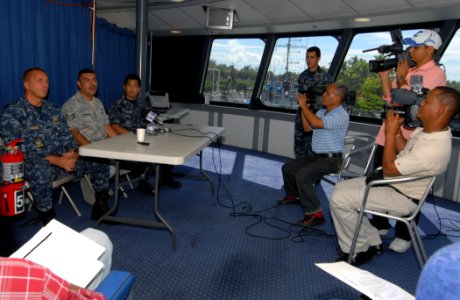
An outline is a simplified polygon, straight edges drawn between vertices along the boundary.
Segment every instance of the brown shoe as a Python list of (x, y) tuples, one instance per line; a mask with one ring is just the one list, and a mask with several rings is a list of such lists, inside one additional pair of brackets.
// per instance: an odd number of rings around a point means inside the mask
[(288, 195), (283, 198), (283, 199), (278, 201), (280, 205), (281, 204), (293, 204), (300, 203), (300, 198), (298, 196), (292, 195)]

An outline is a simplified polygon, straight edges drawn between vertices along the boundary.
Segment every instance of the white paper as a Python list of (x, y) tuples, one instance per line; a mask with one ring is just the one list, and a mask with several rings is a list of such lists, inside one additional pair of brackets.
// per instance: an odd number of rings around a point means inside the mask
[(414, 300), (415, 297), (396, 285), (369, 272), (355, 267), (345, 262), (337, 262), (333, 263), (319, 263), (315, 265), (345, 283), (359, 291), (372, 299), (381, 300)]
[(75, 285), (82, 287), (86, 287), (101, 270), (104, 264), (97, 259), (104, 253), (105, 248), (81, 234), (61, 223), (56, 220), (52, 220), (35, 235), (30, 240), (14, 253), (10, 256), (17, 258), (24, 258), (48, 268), (57, 275)]

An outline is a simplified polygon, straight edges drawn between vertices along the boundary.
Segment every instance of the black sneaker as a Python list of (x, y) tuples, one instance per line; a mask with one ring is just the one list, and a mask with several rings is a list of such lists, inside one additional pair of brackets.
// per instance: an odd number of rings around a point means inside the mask
[(370, 246), (370, 250), (371, 249), (373, 254), (376, 255), (384, 254), (383, 253), (383, 246), (381, 243), (380, 245), (372, 246)]
[(178, 189), (181, 188), (182, 184), (182, 183), (173, 179), (169, 179), (171, 180), (161, 181), (159, 185), (168, 186), (174, 189)]
[(154, 193), (154, 188), (148, 181), (144, 179), (140, 179), (138, 183), (138, 185), (137, 190), (144, 194), (151, 195)]
[[(368, 262), (371, 260), (374, 254), (372, 247), (369, 247), (368, 251), (357, 253), (356, 255), (352, 261), (351, 264), (355, 266), (358, 266)], [(343, 253), (335, 260), (338, 261), (343, 261), (348, 262), (349, 254), (347, 253)]]
[(51, 220), (55, 218), (56, 215), (54, 210), (53, 208), (47, 211), (41, 211), (37, 210), (39, 217), (42, 222), (43, 226), (46, 226)]
[(280, 204), (293, 204), (300, 203), (300, 198), (297, 196), (289, 194), (282, 199), (277, 202)]
[(379, 230), (389, 230), (391, 227), (391, 225), (388, 219), (383, 217), (377, 216), (373, 216), (373, 217), (369, 219), (370, 224)]

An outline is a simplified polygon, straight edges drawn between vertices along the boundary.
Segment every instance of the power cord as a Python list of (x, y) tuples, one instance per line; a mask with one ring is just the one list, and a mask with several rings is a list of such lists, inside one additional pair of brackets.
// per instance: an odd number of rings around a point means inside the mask
[[(230, 190), (227, 186), (222, 178), (222, 168), (221, 141), (218, 135), (213, 132), (203, 132), (195, 128), (184, 128), (182, 129), (176, 129), (170, 132), (179, 136), (193, 137), (205, 137), (210, 138), (212, 150), (212, 159), (214, 170), (217, 175), (218, 179), (216, 191), (216, 201), (218, 205), (224, 208), (233, 210), (228, 216), (235, 217), (248, 217), (253, 218), (257, 221), (246, 227), (245, 232), (248, 236), (269, 240), (282, 240), (290, 238), (292, 242), (303, 242), (305, 236), (311, 236), (331, 238), (335, 238), (336, 234), (329, 234), (323, 230), (315, 228), (305, 228), (297, 224), (289, 222), (277, 217), (267, 217), (261, 213), (277, 208), (280, 204), (254, 212), (251, 203), (244, 201), (236, 204)], [(281, 236), (264, 236), (252, 233), (251, 230), (258, 226), (259, 224), (263, 224), (280, 232)], [(225, 204), (219, 196), (223, 190), (230, 200), (230, 204)], [(218, 150), (219, 167), (217, 166), (215, 154), (216, 147)], [(192, 135), (182, 133), (189, 131), (195, 131), (200, 135)], [(281, 225), (274, 224), (281, 223)], [(281, 226), (287, 226), (287, 228)]]
[[(426, 234), (423, 238), (429, 240), (434, 239), (439, 236), (452, 237), (460, 237), (460, 220), (449, 218), (443, 218), (441, 217), (437, 207), (436, 201), (436, 197), (432, 194), (431, 195), (433, 208), (434, 208), (437, 218), (437, 222), (439, 226), (438, 232), (430, 234)], [(448, 226), (443, 224), (443, 220), (447, 221), (452, 226)], [(446, 229), (444, 233), (443, 231), (443, 227)], [(449, 232), (454, 232), (454, 234), (449, 234)]]
[[(265, 212), (277, 208), (279, 204), (253, 212), (253, 206), (248, 202), (241, 202), (236, 205), (230, 190), (224, 182), (222, 178), (222, 160), (220, 151), (221, 149), (219, 143), (219, 171), (217, 168), (213, 150), (213, 160), (215, 171), (218, 176), (217, 194), (216, 196), (217, 202), (220, 206), (228, 209), (232, 209), (232, 211), (229, 215), (233, 217), (247, 217), (254, 218), (255, 222), (246, 227), (245, 232), (247, 235), (252, 237), (269, 240), (281, 240), (290, 238), (294, 242), (304, 242), (304, 236), (314, 236), (331, 238), (335, 238), (336, 235), (327, 233), (323, 230), (309, 228), (305, 228), (299, 225), (282, 219), (277, 217), (269, 217), (263, 214)], [(273, 236), (259, 235), (252, 232), (251, 230), (262, 224), (280, 232), (280, 236)], [(223, 189), (230, 200), (231, 204), (224, 204), (220, 196)], [(236, 209), (240, 207), (240, 211)]]

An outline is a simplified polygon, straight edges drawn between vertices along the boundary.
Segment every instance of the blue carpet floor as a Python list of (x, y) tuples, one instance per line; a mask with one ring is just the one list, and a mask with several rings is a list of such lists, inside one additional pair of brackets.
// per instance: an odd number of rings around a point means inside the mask
[[(136, 276), (133, 299), (358, 299), (359, 293), (316, 267), (314, 263), (334, 261), (337, 255), (337, 244), (328, 209), (328, 199), (333, 187), (325, 182), (317, 186), (328, 222), (311, 230), (305, 230), (294, 224), (303, 217), (301, 208), (295, 205), (277, 206), (277, 200), (284, 196), (282, 177), (280, 169), (286, 158), (232, 147), (208, 148), (204, 151), (204, 167), (215, 183), (218, 190), (217, 197), (212, 196), (209, 182), (191, 177), (198, 175), (198, 157), (192, 159), (186, 165), (174, 167), (173, 172), (186, 176), (176, 178), (184, 184), (178, 191), (164, 186), (160, 192), (160, 210), (177, 232), (177, 251), (172, 251), (171, 235), (166, 231), (126, 225), (102, 224), (101, 229), (109, 235), (114, 245), (113, 268), (130, 271)], [(431, 198), (423, 209), (420, 225), (428, 255), (445, 245), (459, 240), (458, 222), (460, 204), (440, 199)], [(392, 282), (413, 294), (420, 271), (412, 249), (403, 254), (392, 253), (387, 248), (392, 232), (384, 240), (385, 252), (361, 267)], [(83, 217), (78, 218), (67, 201), (56, 205), (57, 219), (77, 230), (95, 226), (95, 222), (90, 220), (90, 207), (82, 201), (79, 186), (75, 185), (69, 190), (83, 213)], [(118, 216), (153, 219), (153, 199), (136, 191), (128, 191), (128, 199), (121, 198)], [(40, 224), (20, 226), (36, 214), (32, 212), (25, 219), (15, 223), (16, 242), (23, 243), (40, 228)]]

